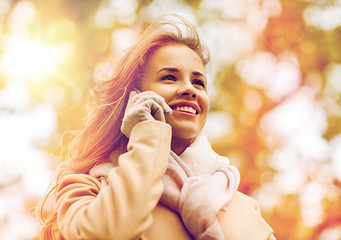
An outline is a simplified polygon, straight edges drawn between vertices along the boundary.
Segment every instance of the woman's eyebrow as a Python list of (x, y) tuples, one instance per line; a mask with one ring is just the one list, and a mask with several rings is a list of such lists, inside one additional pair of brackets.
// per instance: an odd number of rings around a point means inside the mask
[(196, 71), (192, 72), (192, 74), (196, 76), (201, 76), (205, 79), (206, 79), (205, 75), (203, 73)]
[(162, 71), (176, 72), (180, 72), (179, 69), (171, 67), (163, 67), (165, 68), (161, 68), (157, 73), (157, 74)]

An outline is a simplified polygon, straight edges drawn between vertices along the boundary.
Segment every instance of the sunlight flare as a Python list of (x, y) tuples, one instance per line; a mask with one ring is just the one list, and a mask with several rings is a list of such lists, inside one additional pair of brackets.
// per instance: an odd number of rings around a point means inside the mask
[[(48, 46), (36, 41), (29, 39), (20, 39), (14, 37), (8, 41), (8, 44), (0, 61), (1, 65), (1, 69), (0, 70), (10, 77), (14, 77), (37, 81), (41, 80), (45, 76), (50, 73), (55, 72), (57, 66), (63, 62), (70, 58), (70, 53), (73, 49), (71, 44), (63, 44), (59, 46), (55, 47)], [(64, 51), (67, 47), (69, 51)]]

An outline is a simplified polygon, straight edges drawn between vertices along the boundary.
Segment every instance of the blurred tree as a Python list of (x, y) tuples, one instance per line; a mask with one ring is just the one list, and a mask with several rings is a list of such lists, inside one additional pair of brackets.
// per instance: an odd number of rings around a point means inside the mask
[[(19, 3), (29, 2), (34, 6), (36, 14), (34, 20), (28, 28), (30, 38), (56, 49), (64, 58), (55, 69), (33, 81), (27, 81), (31, 92), (30, 101), (34, 103), (47, 102), (54, 105), (57, 113), (58, 128), (55, 135), (46, 146), (39, 147), (57, 156), (61, 153), (61, 135), (65, 132), (81, 128), (87, 113), (86, 105), (89, 91), (93, 85), (101, 64), (106, 63), (122, 49), (115, 34), (123, 30), (139, 32), (139, 27), (144, 26), (151, 16), (160, 15), (167, 12), (180, 13), (192, 20), (204, 34), (205, 41), (212, 43), (210, 47), (214, 57), (214, 95), (211, 111), (225, 113), (232, 118), (231, 129), (221, 134), (219, 138), (212, 141), (212, 145), (217, 152), (230, 158), (232, 163), (239, 168), (241, 175), (240, 191), (272, 203), (263, 208), (263, 215), (275, 230), (277, 239), (318, 239), (330, 229), (341, 225), (340, 214), (340, 180), (333, 171), (333, 160), (331, 156), (324, 156), (324, 160), (317, 160), (308, 156), (298, 156), (303, 165), (310, 169), (299, 169), (305, 177), (304, 185), (292, 192), (285, 192), (281, 189), (276, 189), (280, 173), (271, 163), (274, 153), (284, 145), (282, 139), (273, 138), (271, 134), (263, 131), (264, 118), (304, 88), (313, 91), (313, 99), (320, 103), (327, 117), (327, 127), (322, 136), (328, 144), (341, 134), (340, 90), (330, 85), (330, 74), (336, 70), (336, 78), (341, 79), (336, 67), (341, 65), (341, 22), (333, 29), (325, 30), (308, 24), (305, 16), (309, 7), (325, 8), (329, 6), (341, 7), (337, 1), (299, 1), (293, 0), (221, 1), (217, 4), (208, 0), (195, 0), (167, 1), (174, 9), (163, 9), (165, 2), (154, 0), (125, 1), (119, 0), (79, 0), (31, 1), (9, 0), (6, 8), (0, 12), (0, 43), (5, 43), (7, 38), (16, 30), (22, 33), (28, 30), (13, 26), (13, 19)], [(256, 66), (256, 59), (251, 57), (259, 54), (280, 62), (286, 52), (298, 61), (299, 76), (300, 82), (296, 88), (283, 96), (275, 98), (270, 95), (266, 84), (252, 84), (245, 79), (240, 69), (243, 61), (251, 61), (251, 66)], [(321, 202), (322, 214), (317, 223), (309, 224), (305, 222), (302, 192), (310, 182), (319, 182), (326, 189)], [(0, 70), (0, 91), (13, 80), (10, 76)], [(29, 211), (37, 197), (27, 196), (26, 206)], [(267, 195), (262, 199), (263, 189), (270, 189), (270, 195), (276, 199), (271, 202)], [(6, 44), (0, 44), (0, 61), (6, 51)], [(72, 139), (71, 134), (64, 137), (63, 144), (67, 145)], [(47, 160), (54, 169), (58, 161), (52, 158)], [(328, 169), (330, 177), (318, 177), (327, 175), (322, 169)], [(125, 40), (130, 43), (134, 37), (129, 35)], [(270, 66), (265, 66), (262, 73), (270, 70)], [(251, 72), (251, 79), (256, 80), (256, 74)], [(6, 222), (6, 215), (0, 221)], [(281, 192), (278, 196), (272, 192)], [(1, 184), (2, 189), (7, 187)]]

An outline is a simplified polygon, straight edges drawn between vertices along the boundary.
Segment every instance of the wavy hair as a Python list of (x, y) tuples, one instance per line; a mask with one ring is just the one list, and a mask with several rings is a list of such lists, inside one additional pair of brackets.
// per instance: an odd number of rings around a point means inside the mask
[[(51, 191), (47, 194), (38, 210), (39, 217), (43, 225), (41, 235), (42, 239), (64, 239), (58, 231), (57, 222), (57, 210), (55, 204), (55, 198), (61, 178), (67, 174), (78, 173), (88, 174), (89, 170), (96, 165), (106, 160), (109, 154), (114, 150), (118, 150), (122, 153), (125, 151), (128, 140), (121, 132), (120, 129), (125, 109), (129, 96), (129, 92), (138, 86), (144, 71), (144, 66), (155, 49), (161, 46), (174, 43), (179, 44), (184, 44), (197, 53), (205, 67), (209, 64), (210, 57), (209, 52), (206, 47), (200, 40), (199, 36), (194, 26), (185, 19), (178, 15), (172, 14), (167, 14), (153, 21), (145, 31), (140, 36), (138, 41), (126, 51), (124, 55), (116, 63), (114, 73), (112, 77), (108, 80), (99, 82), (92, 91), (92, 107), (83, 128), (68, 147), (68, 153), (66, 159), (60, 167), (55, 181)], [(49, 215), (44, 217), (44, 208), (49, 208)], [(52, 206), (47, 207), (47, 203)]]

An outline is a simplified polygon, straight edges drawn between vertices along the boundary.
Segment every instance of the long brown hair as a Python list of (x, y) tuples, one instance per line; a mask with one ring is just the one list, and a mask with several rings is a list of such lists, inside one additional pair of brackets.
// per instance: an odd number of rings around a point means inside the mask
[[(184, 44), (196, 52), (206, 67), (210, 58), (208, 50), (202, 43), (194, 26), (186, 20), (178, 15), (169, 14), (161, 17), (152, 22), (140, 37), (136, 44), (129, 48), (123, 56), (117, 63), (115, 68), (114, 75), (111, 79), (98, 83), (92, 91), (93, 98), (92, 107), (84, 127), (82, 131), (76, 136), (69, 147), (69, 151), (66, 159), (61, 166), (52, 190), (47, 195), (39, 208), (39, 214), (43, 224), (41, 236), (44, 239), (58, 239), (62, 238), (56, 225), (57, 215), (54, 202), (54, 198), (61, 178), (67, 174), (76, 173), (88, 174), (89, 170), (94, 166), (104, 161), (112, 151), (117, 149), (123, 152), (126, 146), (128, 139), (121, 133), (120, 129), (126, 105), (130, 91), (138, 86), (138, 82), (143, 74), (145, 65), (153, 51), (158, 47), (173, 43), (177, 43)], [(43, 217), (44, 206), (47, 202), (51, 202), (52, 206), (48, 217)]]

